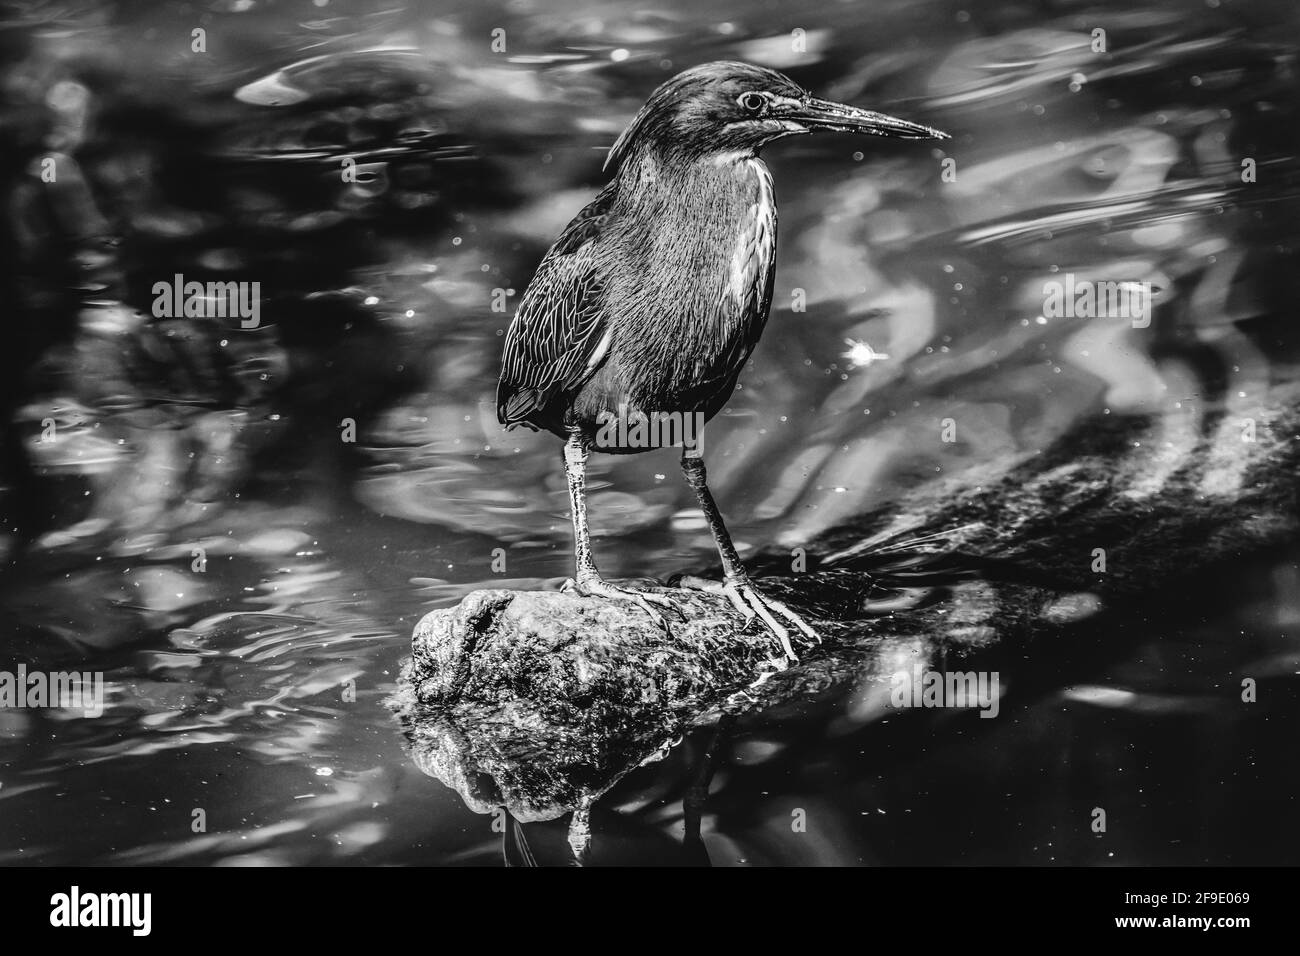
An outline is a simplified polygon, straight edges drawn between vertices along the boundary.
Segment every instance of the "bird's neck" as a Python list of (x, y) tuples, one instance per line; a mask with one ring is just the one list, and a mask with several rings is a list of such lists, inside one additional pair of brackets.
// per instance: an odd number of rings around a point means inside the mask
[(767, 174), (766, 167), (753, 148), (690, 154), (678, 152), (665, 153), (651, 146), (633, 151), (620, 166), (619, 173), (621, 191), (643, 194), (678, 191), (712, 183), (749, 179)]

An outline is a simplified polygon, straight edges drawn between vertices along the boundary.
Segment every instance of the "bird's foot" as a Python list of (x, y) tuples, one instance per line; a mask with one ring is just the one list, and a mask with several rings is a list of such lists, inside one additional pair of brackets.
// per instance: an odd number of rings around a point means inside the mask
[(674, 607), (673, 602), (665, 596), (648, 592), (642, 592), (632, 589), (611, 584), (598, 575), (590, 575), (566, 580), (561, 587), (562, 591), (577, 593), (584, 596), (603, 597), (612, 600), (627, 600), (637, 605), (662, 629), (671, 633), (664, 616), (651, 605), (657, 605), (667, 608)]
[(778, 640), (788, 663), (794, 663), (799, 660), (789, 639), (789, 628), (777, 618), (783, 619), (819, 644), (821, 638), (801, 617), (781, 602), (766, 596), (756, 589), (747, 576), (733, 576), (721, 582), (684, 574), (677, 582), (680, 586), (725, 595), (737, 610), (744, 615), (747, 623), (757, 615)]

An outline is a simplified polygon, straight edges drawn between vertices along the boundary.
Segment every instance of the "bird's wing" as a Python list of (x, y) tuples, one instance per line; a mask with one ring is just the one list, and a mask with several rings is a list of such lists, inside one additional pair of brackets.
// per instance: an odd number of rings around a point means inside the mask
[(615, 196), (615, 183), (609, 185), (569, 223), (562, 235), (546, 255), (528, 287), (506, 335), (502, 369), (497, 392), (498, 418), (503, 425), (521, 423), (546, 406), (558, 392), (577, 390), (594, 372), (603, 356), (602, 340), (606, 330), (604, 288), (594, 249)]

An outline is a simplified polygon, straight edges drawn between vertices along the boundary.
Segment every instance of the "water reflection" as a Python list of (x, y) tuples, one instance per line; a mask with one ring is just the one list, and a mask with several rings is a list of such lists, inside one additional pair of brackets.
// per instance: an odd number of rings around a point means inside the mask
[[(988, 485), (1035, 457), (1092, 412), (1152, 415), (1144, 449), (1113, 454), (1117, 493), (1152, 503), (1189, 475), (1208, 496), (1239, 495), (1248, 455), (1215, 457), (1293, 376), (1296, 197), (1295, 9), (1280, 3), (968, 11), (951, 2), (803, 5), (798, 18), (741, 4), (397, 5), (331, 2), (328, 6), (23, 4), (5, 12), (0, 118), (10, 223), (4, 232), (5, 357), (5, 554), (22, 559), (3, 581), (4, 643), (14, 661), (101, 667), (110, 684), (105, 718), (0, 710), (0, 857), (7, 862), (496, 862), (503, 835), (412, 765), (384, 707), (413, 621), (493, 577), (493, 549), (505, 548), (510, 583), (539, 587), (567, 569), (565, 494), (548, 437), (500, 433), (490, 410), (501, 333), (542, 251), (599, 183), (602, 151), (651, 87), (676, 69), (706, 59), (742, 57), (786, 69), (828, 96), (928, 117), (956, 138), (919, 162), (832, 137), (808, 137), (770, 151), (783, 217), (774, 315), (740, 390), (710, 431), (711, 477), (740, 544), (792, 548), (911, 489)], [(592, 861), (681, 859), (681, 827), (713, 862), (1288, 862), (1286, 703), (1262, 717), (1227, 706), (1216, 693), (1250, 675), (1287, 702), (1296, 652), (1294, 554), (1283, 553), (1192, 590), (1112, 613), (1105, 652), (1001, 663), (1017, 690), (998, 722), (881, 713), (868, 683), (850, 682), (683, 745), (624, 779), (592, 813)], [(663, 575), (712, 558), (671, 459), (593, 459), (590, 505), (610, 572)], [(263, 283), (263, 325), (257, 330), (149, 316), (152, 283), (175, 276)], [(1155, 291), (1152, 325), (1044, 316), (1044, 284), (1064, 279), (1145, 282)], [(1061, 822), (1078, 808), (1106, 803), (1141, 821), (1103, 849)], [(526, 823), (532, 854), (567, 853), (565, 834)], [(961, 422), (956, 443), (939, 441), (944, 419)], [(817, 823), (796, 837), (792, 809)]]

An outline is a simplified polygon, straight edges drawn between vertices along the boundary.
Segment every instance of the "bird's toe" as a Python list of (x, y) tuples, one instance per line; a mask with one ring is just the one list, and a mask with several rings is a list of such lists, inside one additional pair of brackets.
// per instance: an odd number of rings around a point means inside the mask
[(671, 600), (663, 596), (651, 593), (644, 593), (611, 584), (598, 576), (579, 579), (574, 584), (573, 590), (584, 596), (601, 597), (612, 600), (628, 601), (638, 606), (660, 628), (671, 633), (666, 620), (652, 604), (659, 604), (664, 607), (673, 607)]
[(747, 621), (757, 616), (778, 641), (787, 660), (791, 663), (797, 662), (798, 658), (790, 640), (790, 630), (780, 619), (792, 625), (809, 638), (820, 644), (820, 637), (800, 616), (783, 603), (765, 595), (753, 586), (751, 582), (742, 579), (726, 582), (722, 587), (723, 592), (746, 617)]

